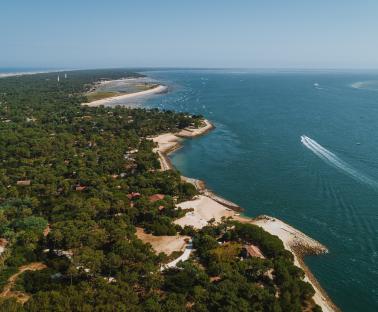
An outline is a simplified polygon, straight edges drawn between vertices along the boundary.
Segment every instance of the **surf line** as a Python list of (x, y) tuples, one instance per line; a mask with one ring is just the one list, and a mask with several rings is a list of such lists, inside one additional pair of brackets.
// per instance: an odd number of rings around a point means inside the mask
[(378, 188), (378, 182), (360, 172), (341, 159), (333, 153), (322, 146), (314, 140), (310, 138), (305, 135), (301, 135), (301, 143), (326, 163), (347, 174), (351, 177), (360, 182), (367, 184), (372, 187)]

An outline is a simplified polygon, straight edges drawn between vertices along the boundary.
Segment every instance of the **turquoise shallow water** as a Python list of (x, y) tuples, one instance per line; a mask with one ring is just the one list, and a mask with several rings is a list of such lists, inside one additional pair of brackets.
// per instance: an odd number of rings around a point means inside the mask
[[(171, 71), (147, 72), (151, 76), (167, 83), (171, 89), (168, 94), (151, 98), (145, 102), (148, 106), (199, 113), (204, 115), (215, 123), (216, 129), (206, 136), (186, 141), (183, 148), (171, 156), (174, 165), (186, 175), (205, 180), (208, 186), (221, 195), (239, 204), (246, 209), (246, 214), (252, 216), (267, 214), (283, 219), (326, 245), (330, 250), (329, 255), (306, 257), (306, 262), (329, 295), (343, 311), (378, 311), (378, 123), (378, 73), (297, 72), (201, 71)], [(301, 142), (301, 135), (307, 135), (305, 139)]]

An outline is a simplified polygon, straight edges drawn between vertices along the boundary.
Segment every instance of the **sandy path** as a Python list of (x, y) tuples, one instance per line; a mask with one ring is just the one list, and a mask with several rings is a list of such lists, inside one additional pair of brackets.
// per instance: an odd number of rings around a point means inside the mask
[(190, 241), (187, 245), (182, 255), (174, 260), (162, 266), (161, 270), (163, 271), (163, 270), (176, 267), (179, 262), (182, 261), (182, 262), (187, 261), (190, 257), (190, 256), (193, 251), (193, 247), (191, 239)]
[(18, 272), (13, 275), (8, 279), (8, 283), (4, 286), (2, 293), (0, 293), (0, 297), (4, 298), (15, 297), (19, 302), (23, 304), (24, 303), (28, 300), (30, 296), (27, 294), (17, 291), (12, 291), (12, 289), (17, 279), (23, 272), (28, 271), (35, 271), (44, 269), (48, 266), (40, 262), (35, 262), (20, 267)]

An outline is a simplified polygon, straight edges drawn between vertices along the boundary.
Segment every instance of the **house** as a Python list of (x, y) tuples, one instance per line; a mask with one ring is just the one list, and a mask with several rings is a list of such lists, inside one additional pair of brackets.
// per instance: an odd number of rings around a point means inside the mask
[(31, 180), (20, 180), (15, 183), (19, 186), (29, 186), (31, 184)]
[(141, 194), (137, 192), (134, 192), (130, 193), (127, 195), (128, 199), (132, 200), (130, 199), (140, 198)]
[(77, 191), (84, 191), (87, 187), (88, 186), (77, 185), (75, 189)]
[(257, 257), (263, 259), (265, 258), (260, 250), (257, 246), (251, 244), (247, 244), (243, 246), (242, 252), (242, 256), (245, 258), (253, 257)]
[(159, 200), (163, 200), (165, 197), (165, 195), (161, 194), (156, 194), (149, 196), (149, 201), (151, 202), (155, 202)]

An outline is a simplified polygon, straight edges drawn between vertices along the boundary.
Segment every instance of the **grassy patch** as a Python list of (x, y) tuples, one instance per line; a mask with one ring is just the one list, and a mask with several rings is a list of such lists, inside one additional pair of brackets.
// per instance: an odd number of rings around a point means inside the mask
[(231, 243), (225, 243), (216, 248), (211, 251), (212, 256), (219, 262), (230, 262), (235, 261), (237, 257), (240, 253), (242, 248), (241, 244), (233, 242), (229, 242)]
[(135, 91), (143, 91), (152, 89), (158, 86), (158, 84), (144, 83), (142, 84), (136, 84), (135, 87), (137, 90)]
[(118, 92), (108, 91), (110, 92), (96, 92), (90, 93), (86, 95), (88, 102), (92, 102), (93, 101), (104, 99), (112, 97), (119, 95), (121, 94)]

